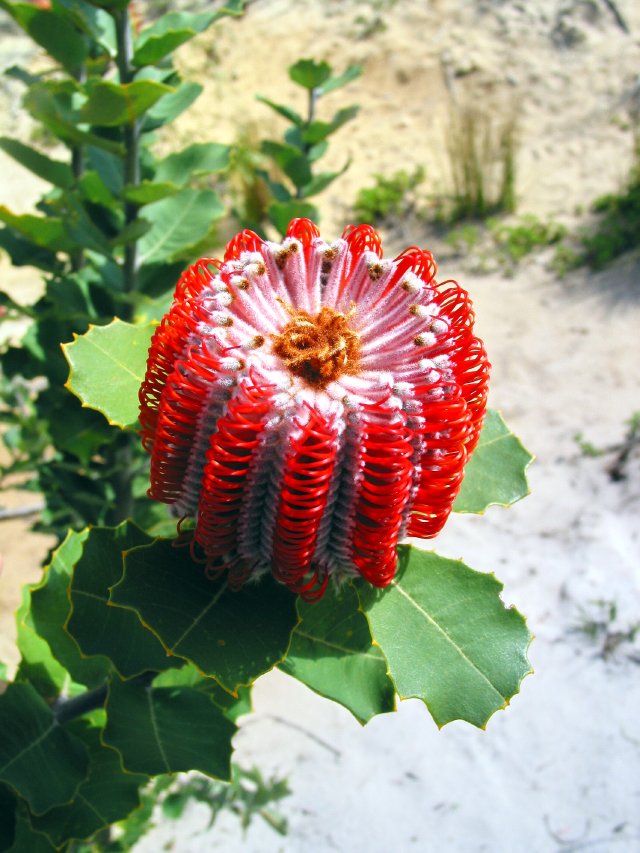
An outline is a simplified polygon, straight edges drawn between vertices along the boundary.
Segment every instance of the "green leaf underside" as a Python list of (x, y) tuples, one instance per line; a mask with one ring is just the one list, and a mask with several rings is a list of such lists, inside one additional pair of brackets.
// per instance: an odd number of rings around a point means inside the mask
[(176, 194), (147, 206), (144, 211), (144, 218), (150, 222), (152, 227), (141, 239), (139, 245), (141, 264), (161, 263), (187, 257), (194, 246), (207, 236), (213, 222), (223, 215), (224, 207), (218, 195), (211, 190), (196, 190), (187, 188)]
[(21, 656), (21, 660), (15, 681), (29, 681), (32, 685), (45, 700), (53, 700), (61, 691), (68, 679), (68, 675), (66, 671), (55, 659), (47, 642), (38, 635), (34, 627), (30, 612), (30, 590), (25, 586), (22, 590), (22, 602), (16, 613), (17, 637), (17, 643)]
[(399, 548), (401, 568), (391, 586), (382, 591), (359, 583), (358, 594), (374, 639), (387, 660), (389, 674), (400, 697), (423, 699), (439, 728), (456, 719), (465, 720), (483, 729), (494, 712), (505, 707), (518, 689), (522, 680), (531, 670), (526, 653), (531, 638), (524, 619), (514, 608), (505, 608), (499, 596), (502, 586), (493, 575), (475, 572), (461, 562), (407, 546)]
[(280, 669), (299, 680), (318, 693), (343, 705), (363, 724), (375, 715), (395, 710), (395, 689), (386, 672), (386, 662), (379, 649), (372, 645), (371, 636), (366, 619), (359, 609), (357, 594), (351, 586), (344, 585), (338, 590), (331, 584), (320, 601), (309, 604), (299, 600), (298, 611), (302, 621), (293, 634), (291, 646), (286, 658), (280, 665)]
[(148, 776), (122, 772), (120, 754), (115, 750), (100, 743), (100, 729), (83, 725), (74, 727), (74, 735), (84, 742), (89, 752), (89, 775), (79, 788), (71, 803), (57, 807), (34, 819), (32, 828), (47, 835), (58, 848), (69, 839), (85, 839), (101, 829), (124, 818), (140, 804), (139, 787), (146, 783)]
[(100, 411), (113, 426), (124, 428), (132, 426), (138, 421), (138, 390), (144, 378), (149, 346), (155, 324), (135, 325), (117, 319), (105, 326), (90, 326), (89, 331), (83, 335), (75, 337), (74, 342), (63, 345), (63, 350), (71, 369), (67, 386), (82, 402), (84, 406)]
[(0, 137), (0, 148), (19, 163), (41, 178), (60, 188), (68, 188), (73, 182), (73, 173), (70, 166), (66, 163), (49, 158), (36, 150), (16, 140), (5, 137)]
[(152, 80), (140, 80), (127, 84), (118, 84), (105, 81), (96, 82), (92, 87), (87, 101), (80, 111), (80, 118), (84, 122), (98, 126), (113, 127), (125, 124), (132, 124), (162, 97), (175, 91), (170, 87)]
[(26, 800), (33, 814), (41, 814), (53, 807), (70, 801), (87, 774), (88, 764), (87, 752), (83, 744), (57, 724), (50, 709), (30, 684), (12, 683), (0, 697), (0, 780), (6, 782)]
[(488, 410), (484, 426), (478, 444), (465, 469), (465, 476), (459, 493), (453, 507), (454, 511), (464, 513), (482, 513), (491, 505), (509, 506), (526, 496), (529, 492), (525, 470), (534, 458), (523, 446), (520, 441), (508, 428), (498, 411)]
[(104, 742), (120, 751), (125, 769), (130, 771), (154, 775), (195, 769), (217, 778), (230, 779), (231, 740), (237, 728), (206, 695), (191, 687), (177, 687), (155, 688), (134, 682), (127, 683), (112, 679), (106, 704), (107, 723), (104, 733)]
[(195, 143), (180, 151), (170, 155), (161, 161), (158, 165), (155, 178), (159, 182), (163, 182), (183, 186), (195, 176), (222, 171), (228, 167), (230, 156), (230, 146), (218, 143)]
[(159, 671), (179, 665), (179, 661), (169, 657), (155, 635), (143, 626), (134, 612), (109, 605), (109, 588), (121, 578), (123, 566), (122, 552), (149, 543), (153, 540), (130, 522), (125, 522), (116, 528), (92, 528), (85, 542), (82, 555), (75, 568), (70, 591), (72, 610), (66, 629), (75, 639), (83, 653), (88, 656), (102, 654), (111, 660), (122, 677), (129, 678), (147, 671)]
[(206, 577), (204, 567), (193, 562), (187, 547), (174, 547), (171, 541), (159, 540), (150, 546), (137, 548), (125, 555), (125, 573), (123, 579), (112, 588), (111, 600), (113, 604), (134, 610), (145, 625), (155, 633), (169, 653), (184, 657), (196, 665), (203, 674), (214, 678), (228, 691), (234, 693), (239, 686), (248, 684), (280, 662), (287, 652), (292, 631), (298, 621), (295, 606), (295, 596), (268, 576), (237, 591), (230, 591), (224, 579), (210, 580)]
[(50, 564), (46, 569), (43, 581), (31, 589), (31, 612), (34, 625), (39, 635), (47, 641), (56, 659), (64, 666), (75, 682), (94, 688), (103, 681), (110, 669), (110, 663), (106, 658), (96, 657), (88, 659), (83, 657), (76, 642), (63, 628), (69, 614), (71, 605), (68, 594), (73, 568), (81, 556), (83, 543), (87, 535), (87, 531), (77, 532), (70, 531), (64, 541), (54, 553)]

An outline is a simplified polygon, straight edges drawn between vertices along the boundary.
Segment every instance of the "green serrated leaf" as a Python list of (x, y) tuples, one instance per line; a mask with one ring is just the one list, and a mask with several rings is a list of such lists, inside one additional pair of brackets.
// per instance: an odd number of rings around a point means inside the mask
[(232, 746), (230, 742), (237, 728), (207, 696), (190, 687), (176, 687), (156, 688), (136, 682), (122, 682), (114, 678), (110, 685), (106, 706), (107, 724), (104, 733), (104, 742), (116, 749), (121, 754), (124, 767), (129, 771), (153, 775), (195, 769), (219, 779), (230, 779)]
[(310, 604), (298, 600), (298, 611), (302, 621), (294, 632), (289, 652), (279, 668), (308, 686), (318, 693), (343, 705), (363, 724), (376, 715), (395, 710), (395, 689), (387, 674), (386, 662), (380, 650), (373, 646), (367, 622), (359, 607), (357, 594), (352, 587), (344, 585), (338, 590), (331, 584), (321, 600)]
[(102, 744), (100, 740), (100, 730), (84, 724), (73, 726), (74, 736), (86, 745), (89, 757), (89, 774), (80, 786), (74, 799), (68, 804), (56, 807), (33, 819), (33, 828), (47, 835), (58, 849), (71, 839), (82, 840), (126, 817), (140, 804), (139, 788), (148, 781), (147, 775), (123, 773), (119, 753), (115, 750)]
[(64, 541), (54, 552), (50, 564), (46, 567), (43, 580), (37, 585), (31, 588), (31, 611), (34, 626), (40, 636), (48, 643), (54, 656), (70, 674), (74, 681), (92, 688), (102, 683), (110, 669), (109, 661), (103, 658), (86, 659), (82, 655), (76, 642), (63, 628), (70, 611), (68, 592), (74, 567), (82, 553), (82, 545), (88, 533), (86, 530), (79, 533), (70, 531)]
[(477, 446), (465, 469), (465, 476), (459, 493), (453, 507), (454, 511), (464, 513), (482, 513), (491, 505), (509, 506), (530, 493), (525, 471), (534, 458), (523, 446), (520, 441), (508, 428), (498, 411), (488, 410), (484, 426)]
[(144, 378), (148, 351), (154, 324), (134, 325), (117, 319), (105, 326), (90, 326), (89, 331), (81, 336), (76, 335), (73, 342), (62, 347), (70, 368), (69, 379), (66, 386), (80, 399), (84, 406), (100, 411), (112, 425), (123, 429), (135, 425), (138, 415), (138, 390)]
[(183, 12), (171, 12), (164, 15), (151, 25), (143, 30), (136, 41), (134, 49), (133, 63), (137, 66), (152, 65), (198, 34), (206, 30), (216, 18), (216, 13), (198, 14)]
[(331, 75), (331, 66), (326, 62), (317, 62), (312, 59), (302, 59), (288, 68), (288, 70), (291, 80), (309, 90), (315, 89), (326, 83), (329, 79)]
[(247, 685), (280, 662), (286, 654), (297, 619), (294, 597), (284, 586), (277, 584), (269, 575), (237, 592), (229, 590), (224, 579), (208, 580), (202, 566), (193, 562), (186, 547), (176, 548), (171, 541), (158, 540), (153, 545), (135, 549), (125, 555), (125, 573), (123, 579), (112, 588), (111, 600), (113, 604), (134, 610), (140, 618), (158, 637), (168, 652), (186, 658), (232, 693), (241, 685)]
[(50, 702), (56, 698), (69, 680), (68, 673), (55, 659), (47, 642), (37, 635), (30, 613), (31, 599), (29, 588), (25, 586), (22, 590), (22, 602), (16, 613), (17, 635), (17, 645), (21, 655), (21, 659), (15, 680), (19, 682), (28, 681), (44, 699)]
[(461, 562), (407, 546), (401, 546), (399, 572), (390, 586), (383, 591), (360, 583), (357, 590), (361, 605), (369, 623), (372, 636), (387, 660), (389, 674), (401, 698), (421, 698), (425, 703), (439, 728), (454, 720), (465, 720), (483, 729), (493, 713), (507, 706), (526, 675), (532, 671), (526, 653), (531, 639), (524, 618), (513, 608), (505, 608), (499, 596), (502, 586), (495, 576), (476, 572)]
[(86, 58), (88, 46), (85, 40), (72, 24), (54, 10), (50, 9), (44, 9), (28, 3), (17, 3), (0, 0), (0, 7), (9, 13), (14, 19), (29, 35), (34, 41), (42, 47), (68, 71), (72, 73), (78, 70)]
[(225, 690), (212, 678), (204, 678), (198, 668), (192, 664), (187, 664), (179, 669), (174, 668), (159, 674), (153, 681), (153, 687), (164, 687), (185, 686), (192, 687), (205, 694), (220, 708), (231, 721), (235, 723), (240, 716), (251, 712), (252, 708), (251, 693), (251, 687), (239, 687), (235, 696)]
[(222, 171), (228, 167), (230, 155), (230, 146), (218, 143), (195, 143), (182, 150), (170, 155), (161, 161), (158, 165), (156, 175), (157, 181), (183, 186), (196, 176)]
[(120, 579), (123, 569), (123, 552), (140, 545), (148, 544), (153, 540), (131, 522), (124, 522), (116, 528), (92, 528), (85, 541), (82, 554), (75, 567), (70, 592), (72, 610), (65, 628), (75, 639), (85, 656), (104, 655), (110, 659), (122, 677), (129, 678), (147, 671), (160, 671), (180, 663), (167, 658), (166, 652), (155, 636), (143, 626), (132, 611), (109, 606), (109, 588)]
[(105, 81), (96, 82), (91, 87), (88, 99), (80, 111), (80, 120), (100, 127), (112, 127), (127, 124), (131, 125), (164, 96), (174, 91), (172, 87), (150, 80), (140, 80), (127, 84), (118, 84)]
[(56, 721), (51, 710), (30, 684), (12, 683), (0, 697), (0, 779), (8, 784), (26, 800), (33, 814), (41, 814), (53, 807), (71, 801), (87, 773), (88, 763), (87, 750), (81, 742), (67, 733)]
[(0, 785), (0, 851), (5, 851), (13, 845), (16, 833), (16, 814), (17, 800), (15, 795), (4, 785)]
[(142, 264), (160, 263), (189, 257), (193, 247), (207, 236), (213, 223), (224, 214), (224, 206), (216, 192), (209, 190), (196, 190), (188, 188), (171, 197), (147, 206), (144, 212), (145, 219), (151, 222), (152, 226), (139, 243), (139, 257)]
[(69, 188), (73, 182), (73, 173), (70, 166), (66, 163), (49, 158), (36, 150), (16, 140), (6, 137), (0, 137), (0, 148), (20, 164), (44, 180), (60, 188)]
[(56, 853), (56, 849), (51, 843), (47, 836), (35, 831), (32, 827), (30, 820), (29, 810), (24, 802), (18, 800), (16, 813), (15, 834), (13, 844), (7, 848), (0, 848), (5, 853)]

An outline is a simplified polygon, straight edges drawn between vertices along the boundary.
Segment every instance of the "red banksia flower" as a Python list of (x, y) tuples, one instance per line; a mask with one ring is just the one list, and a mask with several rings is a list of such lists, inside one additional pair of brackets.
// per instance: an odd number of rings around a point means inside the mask
[(223, 262), (204, 258), (188, 269), (178, 282), (172, 307), (153, 335), (145, 379), (140, 391), (142, 442), (151, 455), (151, 497), (172, 505), (176, 516), (197, 518), (191, 546), (213, 573), (227, 570), (233, 586), (268, 571), (291, 589), (309, 599), (321, 596), (330, 577), (362, 576), (377, 587), (389, 585), (397, 568), (396, 544), (403, 536), (434, 537), (445, 523), (461, 483), (464, 465), (476, 444), (485, 412), (489, 364), (481, 341), (473, 335), (474, 316), (468, 294), (453, 281), (435, 282), (436, 266), (431, 253), (412, 247), (393, 260), (383, 259), (380, 238), (370, 226), (349, 227), (337, 242), (326, 244), (312, 221), (292, 220), (283, 243), (268, 242), (245, 230), (228, 244)]

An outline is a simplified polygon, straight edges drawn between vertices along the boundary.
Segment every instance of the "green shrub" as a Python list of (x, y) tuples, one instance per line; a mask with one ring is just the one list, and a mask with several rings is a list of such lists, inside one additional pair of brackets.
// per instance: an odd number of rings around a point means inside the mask
[(414, 191), (417, 186), (424, 182), (425, 174), (424, 168), (419, 166), (411, 173), (401, 170), (388, 177), (381, 174), (374, 175), (374, 186), (359, 190), (354, 206), (354, 213), (358, 222), (373, 223), (381, 222), (393, 216), (399, 216), (407, 212), (415, 203)]

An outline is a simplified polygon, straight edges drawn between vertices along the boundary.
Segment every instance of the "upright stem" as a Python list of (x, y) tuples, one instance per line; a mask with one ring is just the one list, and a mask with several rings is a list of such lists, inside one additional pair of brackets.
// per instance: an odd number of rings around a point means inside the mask
[[(116, 525), (133, 515), (134, 503), (132, 490), (133, 476), (134, 443), (138, 440), (133, 433), (126, 433), (113, 449), (113, 461), (117, 469), (113, 482), (115, 492), (113, 505), (109, 513), (108, 523)], [(119, 73), (120, 83), (124, 85), (129, 84), (134, 78), (132, 31), (128, 7), (113, 12), (116, 31), (117, 49), (116, 61)], [(123, 175), (125, 186), (137, 186), (140, 182), (140, 124), (136, 119), (129, 124), (124, 125), (123, 140), (125, 148)], [(126, 295), (132, 295), (136, 290), (138, 265), (137, 240), (125, 244), (122, 268), (123, 288)], [(124, 206), (124, 227), (130, 226), (138, 217), (138, 205), (125, 199)], [(121, 318), (126, 321), (132, 321), (134, 307), (131, 300), (124, 300), (121, 310)]]
[[(75, 184), (79, 181), (84, 172), (84, 152), (81, 144), (71, 146), (71, 166)], [(80, 248), (71, 255), (71, 267), (74, 272), (79, 271), (84, 265), (84, 251)], [(77, 81), (81, 84), (85, 82), (86, 78), (86, 68), (82, 65), (75, 76)]]
[[(133, 80), (135, 69), (132, 63), (133, 50), (131, 25), (127, 7), (113, 13), (116, 27), (117, 49), (116, 59), (121, 84), (128, 84)], [(128, 186), (134, 186), (140, 183), (140, 124), (135, 120), (124, 126), (123, 139), (125, 149), (124, 174), (124, 183)], [(123, 270), (124, 291), (129, 294), (136, 290), (137, 267), (137, 241), (125, 244)], [(138, 205), (126, 200), (125, 205), (125, 227), (129, 225), (138, 217)], [(133, 311), (131, 303), (126, 303), (122, 319), (131, 320)]]
[[(304, 127), (306, 130), (314, 120), (315, 116), (315, 109), (318, 97), (318, 91), (316, 88), (308, 89), (308, 103), (307, 116)], [(303, 155), (307, 156), (313, 144), (306, 142), (303, 145)], [(298, 199), (302, 198), (302, 188), (298, 187), (296, 190), (295, 198)]]

